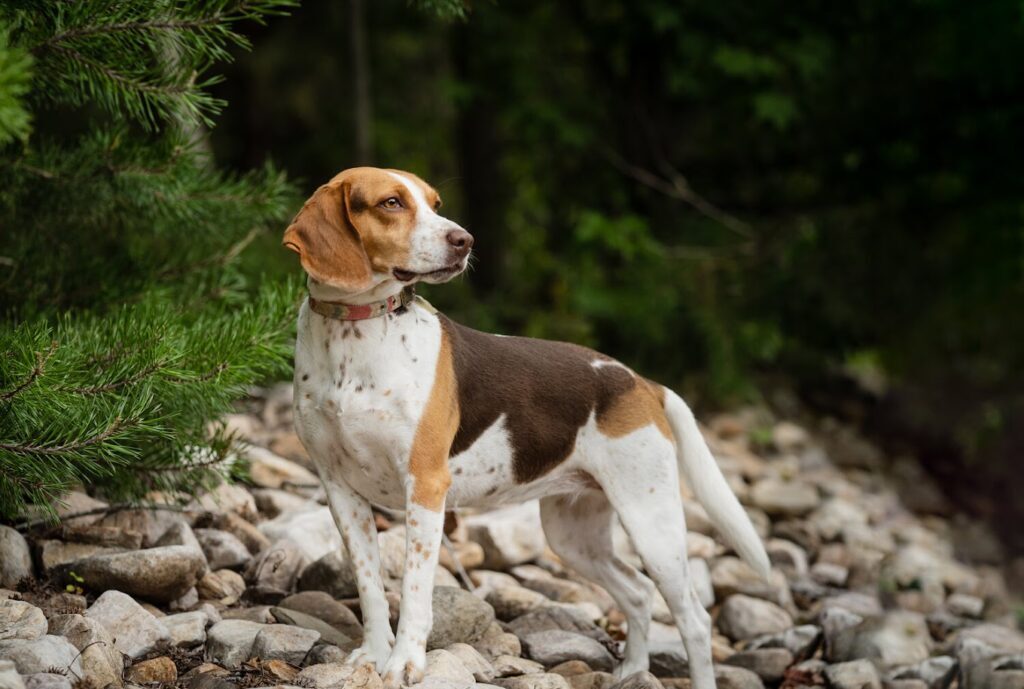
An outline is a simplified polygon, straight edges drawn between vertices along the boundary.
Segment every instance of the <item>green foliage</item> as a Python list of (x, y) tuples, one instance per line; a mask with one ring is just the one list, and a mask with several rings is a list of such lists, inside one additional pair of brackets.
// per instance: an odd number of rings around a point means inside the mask
[(211, 424), (249, 385), (283, 373), (297, 285), (259, 279), (240, 260), (246, 247), (270, 228), (277, 229), (297, 200), (293, 188), (273, 166), (242, 174), (219, 171), (212, 163), (202, 129), (224, 104), (207, 89), (217, 78), (206, 74), (213, 63), (230, 58), (229, 48), (249, 45), (235, 29), (240, 20), (261, 21), (293, 5), (287, 0), (218, 0), (172, 2), (63, 1), (16, 4), (0, 11), (10, 45), (0, 47), (0, 122), (9, 144), (0, 151), (0, 225), (6, 229), (0, 272), (0, 312), (6, 320), (0, 335), (0, 516), (14, 518), (32, 503), (52, 512), (58, 494), (78, 484), (93, 486), (111, 500), (137, 499), (148, 491), (208, 486), (224, 478), (231, 440)]

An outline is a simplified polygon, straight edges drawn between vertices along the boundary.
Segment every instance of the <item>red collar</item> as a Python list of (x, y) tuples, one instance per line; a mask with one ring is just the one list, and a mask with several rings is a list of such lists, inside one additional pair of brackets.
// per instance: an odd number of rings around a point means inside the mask
[(363, 320), (383, 316), (406, 306), (411, 302), (415, 295), (415, 290), (411, 286), (403, 289), (399, 294), (391, 296), (383, 300), (366, 304), (356, 305), (317, 300), (310, 294), (309, 299), (310, 308), (316, 313), (324, 317), (339, 320), (348, 321)]

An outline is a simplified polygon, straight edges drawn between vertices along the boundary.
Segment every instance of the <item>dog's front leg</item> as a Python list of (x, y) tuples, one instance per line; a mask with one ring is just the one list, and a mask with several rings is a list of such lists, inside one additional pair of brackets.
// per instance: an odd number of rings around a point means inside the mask
[[(417, 683), (422, 680), (426, 662), (426, 642), (432, 626), (432, 594), (444, 523), (444, 501), (448, 483), (447, 470), (443, 477), (428, 479), (433, 485), (427, 492), (431, 494), (429, 500), (422, 500), (422, 491), (411, 485), (407, 492), (406, 531), (406, 554), (398, 630), (394, 649), (386, 664), (383, 677), (386, 689)], [(420, 489), (425, 481), (422, 475), (419, 479), (413, 478), (411, 484), (420, 483)]]
[(352, 566), (356, 573), (360, 605), (363, 621), (363, 643), (349, 655), (346, 662), (356, 665), (371, 664), (381, 673), (395, 640), (390, 626), (389, 610), (381, 574), (381, 567), (375, 520), (369, 503), (357, 493), (340, 477), (330, 477), (323, 481), (332, 515), (346, 545)]

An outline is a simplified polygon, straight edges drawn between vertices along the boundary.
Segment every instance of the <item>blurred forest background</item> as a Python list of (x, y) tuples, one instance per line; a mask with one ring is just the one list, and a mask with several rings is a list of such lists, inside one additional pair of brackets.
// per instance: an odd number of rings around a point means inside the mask
[(812, 410), (859, 422), (888, 445), (918, 455), (962, 506), (1002, 524), (1009, 545), (1024, 550), (1024, 533), (1012, 528), (1024, 515), (1024, 240), (1024, 8), (1018, 0), (804, 3), (685, 0), (491, 0), (409, 3), (404, 0), (308, 0), (282, 17), (234, 26), (254, 47), (227, 42), (210, 73), (224, 77), (207, 90), (229, 104), (217, 118), (185, 132), (232, 180), (259, 173), (264, 192), (234, 208), (260, 227), (231, 258), (236, 297), (295, 278), (298, 262), (278, 245), (287, 217), (315, 187), (343, 168), (366, 163), (411, 170), (438, 187), (450, 216), (476, 235), (474, 270), (452, 284), (421, 291), (455, 319), (480, 329), (575, 341), (602, 349), (711, 408), (759, 400), (782, 405), (795, 398)]

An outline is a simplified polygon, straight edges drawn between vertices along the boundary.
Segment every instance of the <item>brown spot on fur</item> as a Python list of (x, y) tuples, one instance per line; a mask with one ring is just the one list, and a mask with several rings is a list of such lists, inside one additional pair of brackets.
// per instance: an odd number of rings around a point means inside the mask
[[(600, 426), (602, 418), (609, 434), (639, 427), (640, 421), (655, 423), (664, 433), (668, 428), (656, 388), (610, 358), (578, 345), (519, 337), (498, 337), (473, 330), (439, 316), (444, 330), (450, 339), (457, 386), (460, 424), (450, 452), (453, 456), (468, 448), (503, 414), (513, 450), (513, 476), (518, 483), (526, 483), (541, 477), (567, 458), (573, 451), (579, 430), (595, 412)], [(642, 402), (642, 415), (633, 414), (629, 407)], [(605, 365), (594, 366), (596, 360)]]
[(451, 480), (448, 464), (449, 452), (459, 424), (459, 408), (451, 346), (446, 332), (442, 331), (433, 385), (414, 437), (408, 470), (414, 479), (412, 501), (432, 511), (441, 511)]

